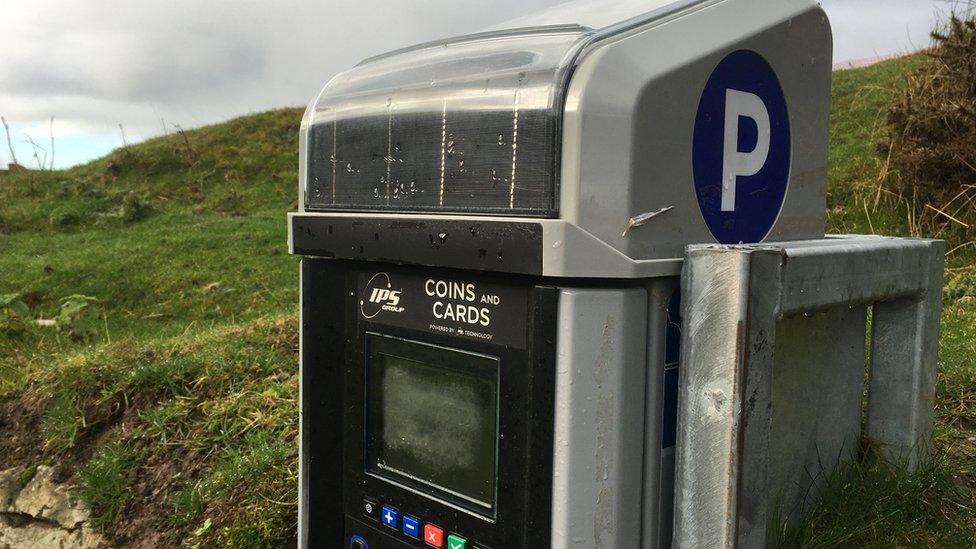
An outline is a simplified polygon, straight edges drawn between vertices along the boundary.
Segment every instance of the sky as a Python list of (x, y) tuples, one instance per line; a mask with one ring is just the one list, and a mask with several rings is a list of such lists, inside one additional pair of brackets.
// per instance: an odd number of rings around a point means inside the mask
[[(51, 116), (54, 136), (54, 166), (63, 168), (96, 158), (125, 143), (132, 143), (180, 128), (187, 129), (277, 107), (306, 105), (333, 75), (370, 56), (425, 41), (474, 32), (559, 4), (561, 0), (327, 0), (137, 0), (14, 0), (3, 7), (4, 30), (0, 35), (0, 113), (8, 122), (17, 159), (30, 168), (51, 161)], [(944, 0), (822, 0), (835, 32), (835, 66), (862, 59), (912, 51), (929, 45), (928, 33), (939, 14), (948, 12), (952, 5)], [(10, 161), (5, 139), (0, 137), (0, 167)]]

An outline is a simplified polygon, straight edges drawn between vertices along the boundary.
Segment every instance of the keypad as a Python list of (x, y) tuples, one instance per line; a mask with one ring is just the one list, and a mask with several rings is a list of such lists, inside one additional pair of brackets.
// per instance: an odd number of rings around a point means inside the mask
[[(427, 546), (439, 549), (481, 549), (485, 546), (476, 543), (472, 545), (466, 537), (454, 532), (445, 532), (444, 528), (433, 523), (425, 521), (420, 517), (400, 511), (400, 507), (387, 503), (381, 503), (374, 498), (363, 497), (361, 507), (363, 515), (401, 533), (408, 538), (424, 542)], [(356, 535), (356, 540), (365, 544), (366, 540)], [(355, 549), (359, 549), (360, 545), (355, 545)]]

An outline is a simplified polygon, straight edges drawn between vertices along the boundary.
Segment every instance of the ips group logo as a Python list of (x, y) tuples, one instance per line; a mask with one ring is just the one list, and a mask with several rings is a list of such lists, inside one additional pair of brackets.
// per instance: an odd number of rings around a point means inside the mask
[(378, 272), (371, 277), (363, 289), (359, 303), (362, 316), (367, 319), (375, 317), (382, 311), (400, 313), (404, 311), (404, 307), (399, 306), (402, 289), (393, 290), (390, 276), (384, 272)]

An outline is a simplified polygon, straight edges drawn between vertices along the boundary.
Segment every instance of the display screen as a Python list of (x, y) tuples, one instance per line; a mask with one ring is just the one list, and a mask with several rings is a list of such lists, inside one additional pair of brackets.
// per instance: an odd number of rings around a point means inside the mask
[(367, 334), (368, 363), (367, 372), (367, 468), (371, 473), (399, 482), (488, 515), (493, 515), (495, 507), (498, 425), (498, 359), (493, 357), (375, 334)]

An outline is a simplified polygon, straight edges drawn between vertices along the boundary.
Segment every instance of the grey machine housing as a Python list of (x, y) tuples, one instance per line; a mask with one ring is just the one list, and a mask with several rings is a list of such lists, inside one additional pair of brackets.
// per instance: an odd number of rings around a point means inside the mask
[[(307, 109), (301, 126), (299, 211), (288, 215), (290, 252), (308, 257), (426, 266), (534, 276), (559, 288), (555, 388), (551, 538), (553, 547), (654, 547), (670, 545), (675, 449), (661, 444), (668, 406), (666, 370), (674, 370), (677, 349), (667, 349), (685, 246), (717, 242), (700, 210), (694, 184), (692, 150), (699, 99), (715, 67), (732, 52), (749, 49), (765, 59), (777, 77), (785, 98), (790, 128), (789, 179), (781, 209), (763, 241), (791, 241), (824, 237), (832, 38), (826, 15), (813, 0), (650, 0), (641, 4), (641, 15), (590, 27), (566, 19), (524, 28), (505, 29), (417, 46), (371, 59), (333, 79)], [(492, 95), (491, 111), (515, 112), (529, 100), (547, 114), (537, 126), (520, 128), (534, 156), (520, 158), (499, 126), (489, 125), (484, 134), (511, 149), (511, 173), (536, 170), (534, 203), (519, 208), (513, 174), (510, 194), (488, 199), (467, 187), (457, 190), (458, 201), (450, 205), (444, 176), (464, 159), (451, 158), (451, 109), (486, 109), (465, 99)], [(430, 115), (429, 135), (413, 136), (430, 146), (431, 155), (398, 155), (396, 116), (407, 113)], [(300, 505), (300, 544), (309, 529), (307, 509)], [(308, 460), (303, 455), (301, 477), (308, 478)], [(572, 19), (575, 2), (560, 13)], [(301, 502), (307, 502), (307, 480), (303, 480)], [(478, 208), (482, 198), (493, 206)]]
[[(562, 45), (547, 54), (554, 66), (541, 77), (551, 77), (544, 101), (555, 123), (555, 144), (546, 151), (554, 157), (519, 160), (553, 167), (553, 208), (527, 219), (525, 213), (501, 209), (473, 214), (493, 223), (532, 223), (541, 228), (541, 265), (530, 273), (559, 277), (638, 278), (678, 274), (685, 245), (716, 242), (700, 213), (693, 184), (692, 143), (699, 97), (713, 69), (728, 54), (737, 50), (753, 50), (767, 61), (777, 76), (788, 108), (791, 146), (787, 191), (779, 215), (763, 241), (781, 241), (823, 237), (832, 46), (829, 22), (817, 3), (809, 0), (652, 0), (645, 3), (645, 14), (597, 29), (566, 25), (497, 31), (426, 44), (375, 58), (335, 77), (307, 109), (301, 126), (299, 209), (291, 218), (323, 217), (384, 220), (391, 216), (435, 223), (472, 218), (472, 213), (448, 208), (409, 212), (394, 206), (384, 211), (310, 204), (310, 135), (313, 128), (335, 115), (336, 105), (346, 103), (339, 117), (364, 117), (372, 108), (383, 115), (400, 94), (429, 99), (440, 120), (440, 94), (450, 93), (432, 77), (418, 92), (393, 80), (411, 72), (395, 70), (402, 64), (436, 55), (468, 61), (482, 49), (514, 41), (511, 37), (559, 35)], [(464, 83), (468, 89), (539, 68), (536, 62), (488, 68), (473, 63)], [(345, 243), (336, 242), (333, 257), (364, 258)], [(333, 163), (338, 162), (340, 175), (346, 169), (341, 130)], [(405, 251), (402, 257), (386, 257), (407, 263), (418, 262)], [(627, 227), (656, 212), (662, 212), (641, 226)], [(372, 158), (386, 154), (384, 138)], [(507, 269), (486, 263), (484, 270)], [(295, 234), (288, 235), (295, 253)], [(442, 169), (433, 158), (430, 169)]]

